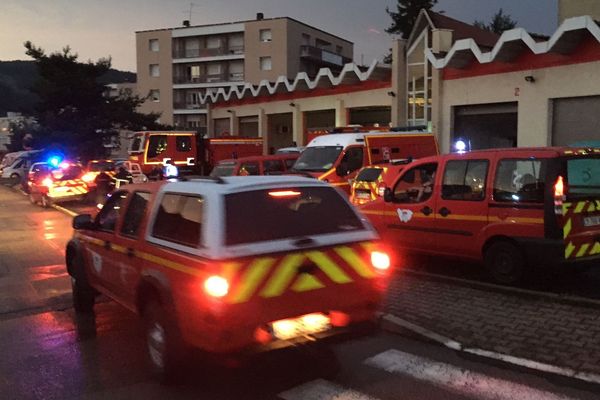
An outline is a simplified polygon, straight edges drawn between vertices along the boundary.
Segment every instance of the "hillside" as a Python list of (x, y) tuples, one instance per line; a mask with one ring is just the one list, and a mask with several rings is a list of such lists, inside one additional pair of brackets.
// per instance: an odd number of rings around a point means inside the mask
[[(38, 77), (37, 69), (34, 61), (0, 61), (0, 102), (0, 117), (5, 116), (7, 111), (15, 111), (30, 114), (33, 110), (38, 97), (30, 91)], [(112, 69), (99, 80), (103, 83), (111, 83), (136, 82), (136, 74), (129, 72)]]

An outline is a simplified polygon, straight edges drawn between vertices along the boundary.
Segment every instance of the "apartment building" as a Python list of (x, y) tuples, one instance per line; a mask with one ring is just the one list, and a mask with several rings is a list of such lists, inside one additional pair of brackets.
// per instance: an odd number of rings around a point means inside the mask
[(141, 112), (162, 112), (160, 122), (181, 128), (202, 130), (206, 129), (208, 117), (207, 105), (201, 103), (201, 95), (222, 88), (242, 87), (246, 83), (256, 85), (263, 81), (273, 82), (281, 75), (293, 79), (302, 71), (310, 77), (315, 76), (321, 67), (327, 67), (334, 71), (338, 71), (353, 58), (353, 43), (344, 39), (288, 17), (266, 18), (260, 12), (255, 20), (210, 25), (190, 26), (188, 21), (181, 27), (136, 32), (137, 78), (139, 94), (150, 96), (141, 108)]

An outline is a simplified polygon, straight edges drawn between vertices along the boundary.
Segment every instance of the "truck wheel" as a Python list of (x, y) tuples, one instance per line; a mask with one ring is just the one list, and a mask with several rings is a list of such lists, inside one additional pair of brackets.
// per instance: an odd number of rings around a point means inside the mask
[(74, 308), (77, 313), (84, 313), (82, 314), (92, 313), (94, 308), (95, 298), (94, 290), (86, 283), (85, 283), (80, 279), (76, 279), (75, 277), (71, 277), (72, 296), (73, 304)]
[(519, 248), (513, 244), (505, 241), (501, 241), (492, 244), (485, 252), (484, 257), (484, 262), (489, 273), (496, 282), (504, 284), (514, 284), (520, 282), (524, 275), (525, 261), (523, 256)]
[(184, 351), (183, 350), (184, 346), (176, 323), (172, 316), (158, 301), (153, 299), (149, 301), (143, 309), (143, 313), (148, 359), (152, 373), (163, 383), (171, 383), (175, 381), (181, 369)]

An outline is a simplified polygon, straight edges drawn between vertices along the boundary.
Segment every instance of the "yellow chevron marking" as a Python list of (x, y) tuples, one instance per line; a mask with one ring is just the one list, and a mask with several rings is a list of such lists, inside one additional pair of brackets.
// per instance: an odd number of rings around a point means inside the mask
[(563, 238), (567, 238), (569, 235), (572, 229), (572, 221), (570, 217), (565, 224), (563, 230)]
[(590, 202), (589, 207), (588, 205), (587, 212), (590, 213), (596, 211), (596, 207), (594, 203), (595, 202)]
[(566, 215), (568, 211), (572, 204), (573, 203), (563, 203), (562, 208), (562, 215)]
[(160, 257), (148, 253), (140, 252), (136, 252), (136, 255), (145, 260), (165, 267), (171, 269), (175, 270), (195, 276), (200, 277), (205, 277), (206, 273), (197, 268), (188, 267), (188, 266)]
[(366, 278), (374, 278), (375, 274), (364, 261), (364, 260), (360, 258), (352, 248), (346, 247), (339, 247), (335, 248), (335, 252), (355, 270), (361, 277)]
[(595, 243), (591, 251), (590, 250), (590, 255), (593, 255), (600, 254), (600, 242), (595, 242)]
[(588, 243), (584, 243), (579, 250), (576, 255), (576, 258), (580, 257), (585, 256), (590, 245)]
[(352, 279), (346, 275), (342, 269), (338, 266), (325, 254), (321, 252), (317, 251), (310, 251), (306, 253), (306, 256), (318, 266), (332, 281), (339, 284), (343, 284), (347, 283), (352, 282)]
[(576, 246), (573, 245), (572, 242), (569, 242), (569, 243), (565, 249), (565, 257), (566, 259), (570, 257), (574, 250), (575, 250)]
[(301, 274), (296, 281), (292, 286), (292, 290), (296, 292), (302, 292), (319, 289), (325, 287), (325, 285), (312, 275), (308, 274)]
[(574, 211), (574, 213), (576, 213), (577, 214), (582, 212), (586, 204), (586, 202), (584, 201), (582, 202), (578, 202)]
[(242, 265), (241, 263), (233, 262), (229, 262), (225, 264), (224, 264), (222, 269), (221, 276), (227, 280), (228, 282), (232, 282), (232, 281), (235, 277), (240, 269)]
[(270, 270), (276, 259), (269, 257), (265, 258), (260, 258), (255, 260), (248, 266), (246, 271), (240, 281), (240, 286), (236, 294), (232, 298), (232, 303), (240, 303), (248, 300), (256, 290), (263, 280), (266, 275)]
[(281, 295), (286, 289), (297, 274), (297, 270), (305, 258), (303, 254), (299, 253), (295, 253), (286, 256), (281, 262), (263, 290), (261, 291), (260, 296), (267, 298), (275, 297)]

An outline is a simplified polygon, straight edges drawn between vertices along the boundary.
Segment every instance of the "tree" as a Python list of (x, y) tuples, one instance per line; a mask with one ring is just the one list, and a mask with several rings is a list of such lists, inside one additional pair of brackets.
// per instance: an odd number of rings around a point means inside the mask
[(156, 121), (160, 114), (141, 114), (135, 110), (145, 99), (124, 92), (115, 97), (106, 97), (106, 87), (99, 81), (111, 68), (111, 58), (103, 58), (94, 63), (90, 61), (83, 63), (77, 62), (78, 56), (67, 46), (62, 51), (46, 55), (44, 51), (29, 42), (25, 42), (26, 54), (35, 60), (40, 76), (33, 89), (39, 99), (34, 115), (40, 127), (32, 132), (37, 146), (43, 147), (57, 145), (72, 153), (85, 159), (105, 156), (104, 141), (118, 134), (119, 129), (141, 130), (163, 128)]
[(397, 12), (390, 11), (389, 7), (386, 7), (386, 11), (392, 19), (392, 23), (385, 31), (390, 34), (398, 34), (407, 39), (412, 30), (421, 9), (429, 10), (430, 9), (437, 4), (437, 0), (398, 0), (397, 8)]
[(513, 29), (517, 25), (517, 21), (513, 20), (510, 15), (504, 13), (501, 7), (498, 12), (493, 16), (492, 21), (488, 24), (478, 20), (474, 21), (473, 25), (481, 29), (493, 32), (500, 35), (507, 30)]

